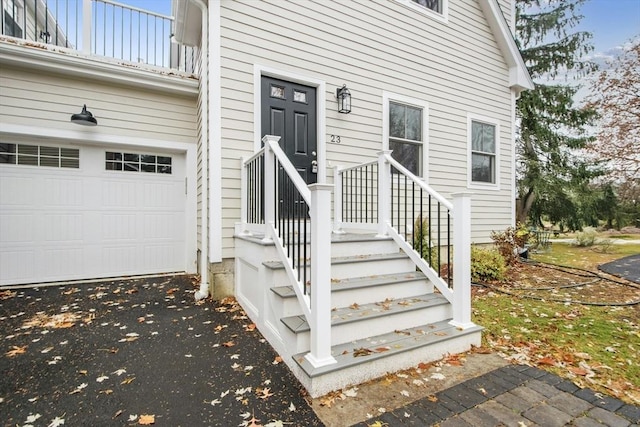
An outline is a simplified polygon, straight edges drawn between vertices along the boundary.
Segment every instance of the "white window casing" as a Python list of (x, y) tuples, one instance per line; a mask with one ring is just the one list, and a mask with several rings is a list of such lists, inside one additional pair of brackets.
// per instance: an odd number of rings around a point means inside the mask
[(393, 0), (414, 11), (425, 15), (429, 17), (446, 23), (448, 20), (448, 6), (449, 0)]
[[(469, 190), (470, 189), (500, 190), (500, 147), (501, 143), (500, 136), (500, 125), (498, 121), (489, 117), (472, 114), (467, 114), (467, 181)], [(473, 144), (473, 132), (474, 124), (493, 127), (494, 144), (494, 150), (486, 149), (474, 149)], [(489, 172), (491, 176), (490, 182), (486, 181), (473, 179), (473, 158), (474, 154), (484, 156), (493, 160), (493, 164), (490, 167)]]
[[(390, 137), (390, 103), (403, 105), (421, 110), (422, 114), (421, 133), (420, 140), (412, 140), (412, 144), (420, 144), (420, 157), (418, 167), (420, 176), (428, 183), (429, 169), (428, 155), (429, 139), (429, 114), (428, 103), (423, 100), (402, 95), (387, 92), (383, 92), (383, 115), (382, 119), (383, 127), (383, 139), (382, 144), (383, 150), (390, 150), (390, 139), (394, 139)], [(403, 140), (399, 142), (404, 142), (407, 140)]]

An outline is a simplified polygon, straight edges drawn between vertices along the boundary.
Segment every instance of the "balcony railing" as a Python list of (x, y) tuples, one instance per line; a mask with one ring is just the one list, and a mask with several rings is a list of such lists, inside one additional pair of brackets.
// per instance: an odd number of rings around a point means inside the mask
[(145, 64), (156, 67), (170, 68), (189, 73), (197, 73), (197, 49), (179, 44), (172, 40), (173, 17), (164, 15), (108, 0), (0, 0), (2, 13), (1, 28), (2, 35), (77, 50), (89, 55), (95, 55), (132, 63)]

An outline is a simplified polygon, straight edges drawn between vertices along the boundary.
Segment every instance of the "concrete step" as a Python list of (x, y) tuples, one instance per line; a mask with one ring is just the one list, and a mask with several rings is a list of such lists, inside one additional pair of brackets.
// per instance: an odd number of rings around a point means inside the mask
[[(452, 313), (451, 305), (442, 295), (432, 293), (413, 297), (363, 304), (354, 304), (350, 306), (334, 309), (331, 314), (331, 346), (389, 332), (399, 329), (409, 328), (419, 324), (438, 322), (451, 317)], [(292, 340), (295, 344), (296, 352), (308, 351), (310, 347), (310, 327), (304, 315), (298, 315), (281, 318), (281, 321), (293, 336)]]
[[(376, 275), (337, 280), (332, 281), (331, 307), (338, 307), (348, 306), (354, 302), (361, 304), (373, 303), (377, 301), (383, 301), (388, 298), (406, 298), (433, 292), (433, 285), (422, 272), (413, 270), (400, 273)], [(270, 289), (274, 293), (283, 299), (283, 311), (282, 316), (286, 317), (301, 313), (294, 291), (292, 286), (278, 286)]]
[(472, 345), (480, 346), (482, 328), (477, 326), (462, 330), (449, 324), (450, 319), (445, 319), (437, 322), (426, 323), (416, 327), (401, 329), (333, 346), (331, 350), (337, 363), (317, 368), (313, 367), (305, 357), (306, 352), (295, 354), (293, 359), (302, 372), (301, 381), (313, 397), (320, 396), (330, 391), (361, 383), (388, 373), (412, 367), (422, 362), (427, 363), (441, 358), (447, 354), (459, 353), (469, 350)]

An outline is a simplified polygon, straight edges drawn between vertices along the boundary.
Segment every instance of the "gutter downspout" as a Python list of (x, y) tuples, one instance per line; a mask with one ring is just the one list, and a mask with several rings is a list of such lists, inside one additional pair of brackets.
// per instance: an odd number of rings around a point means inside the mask
[(208, 166), (209, 148), (208, 125), (209, 107), (208, 84), (208, 64), (209, 60), (208, 43), (209, 35), (207, 5), (201, 0), (191, 0), (198, 6), (201, 11), (202, 23), (201, 61), (200, 91), (202, 95), (201, 101), (202, 115), (201, 120), (202, 130), (201, 130), (203, 166), (202, 173), (202, 194), (201, 217), (201, 251), (199, 271), (200, 273), (200, 288), (195, 294), (195, 300), (198, 301), (206, 298), (209, 294), (208, 266), (209, 232), (208, 210), (209, 200), (209, 173)]

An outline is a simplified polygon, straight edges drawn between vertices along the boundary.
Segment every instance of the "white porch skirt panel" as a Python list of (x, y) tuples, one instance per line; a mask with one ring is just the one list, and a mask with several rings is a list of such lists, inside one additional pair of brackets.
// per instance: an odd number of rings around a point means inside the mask
[[(169, 154), (149, 148), (132, 148), (74, 145), (61, 145), (47, 141), (39, 144), (80, 149), (80, 169), (0, 164), (0, 285), (8, 285), (186, 271), (186, 235), (185, 154)], [(105, 151), (171, 156), (172, 160), (172, 174), (105, 170)]]

